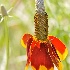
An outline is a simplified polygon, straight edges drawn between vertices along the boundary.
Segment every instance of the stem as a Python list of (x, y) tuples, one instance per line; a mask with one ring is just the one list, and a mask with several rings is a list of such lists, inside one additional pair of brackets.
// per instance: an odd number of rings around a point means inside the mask
[(44, 1), (45, 0), (35, 0), (35, 7), (36, 11), (40, 13), (44, 13), (45, 12)]
[(35, 35), (38, 40), (43, 40), (44, 42), (47, 38), (48, 34), (48, 16), (46, 12), (45, 13), (44, 0), (35, 0), (36, 5), (35, 3), (36, 13), (34, 17), (35, 27)]
[(5, 36), (6, 48), (6, 70), (8, 70), (9, 58), (9, 35), (7, 23), (8, 15), (6, 10), (4, 6), (2, 4), (1, 6), (1, 10), (2, 16), (4, 19), (4, 26), (5, 32)]
[(5, 31), (5, 36), (6, 48), (6, 70), (8, 70), (9, 58), (9, 35), (7, 23), (7, 16), (5, 16), (4, 19)]

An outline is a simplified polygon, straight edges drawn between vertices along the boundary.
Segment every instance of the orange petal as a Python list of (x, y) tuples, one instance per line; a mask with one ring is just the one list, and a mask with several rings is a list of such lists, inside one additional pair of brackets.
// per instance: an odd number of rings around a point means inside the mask
[(28, 34), (26, 34), (22, 37), (21, 41), (21, 45), (26, 48), (27, 43), (30, 38), (32, 38), (32, 35)]
[(68, 51), (65, 45), (57, 38), (53, 36), (48, 36), (48, 38), (54, 46), (56, 49), (59, 56), (61, 60), (65, 59), (66, 55), (67, 57)]

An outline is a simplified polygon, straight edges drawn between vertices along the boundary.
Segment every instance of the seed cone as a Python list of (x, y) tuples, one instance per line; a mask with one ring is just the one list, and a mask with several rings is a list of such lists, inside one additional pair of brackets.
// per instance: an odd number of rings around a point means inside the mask
[(38, 40), (43, 40), (44, 42), (47, 38), (48, 34), (48, 16), (46, 12), (44, 13), (39, 13), (37, 12), (34, 17), (35, 27), (35, 35)]

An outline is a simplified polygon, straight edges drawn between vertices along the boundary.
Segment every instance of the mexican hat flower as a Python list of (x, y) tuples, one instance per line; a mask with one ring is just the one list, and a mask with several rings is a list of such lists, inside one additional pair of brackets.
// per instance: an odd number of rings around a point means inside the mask
[[(35, 29), (35, 36), (34, 36), (30, 34), (24, 34), (21, 40), (21, 43), (23, 47), (27, 48), (27, 61), (26, 65), (25, 70), (29, 70), (28, 69), (29, 64), (31, 64), (32, 70), (54, 70), (54, 66), (55, 66), (59, 69), (57, 70), (62, 70), (62, 65), (61, 61), (65, 59), (68, 53), (68, 51), (66, 47), (57, 37), (48, 35), (48, 18), (47, 20), (48, 16), (46, 12), (44, 12), (45, 10), (44, 9), (43, 0), (36, 0), (36, 8), (37, 6), (35, 17), (34, 15)], [(39, 2), (40, 1), (42, 2)]]
[(48, 36), (48, 39), (47, 37), (46, 41), (37, 40), (35, 37), (29, 34), (25, 34), (22, 38), (21, 42), (23, 46), (27, 48), (27, 59), (26, 70), (27, 70), (27, 66), (31, 63), (31, 65), (33, 69), (34, 70), (55, 70), (53, 69), (54, 67), (54, 63), (55, 65), (58, 69), (58, 70), (62, 70), (62, 67), (61, 60), (64, 60), (68, 52), (67, 49), (63, 43), (56, 37), (52, 36)]

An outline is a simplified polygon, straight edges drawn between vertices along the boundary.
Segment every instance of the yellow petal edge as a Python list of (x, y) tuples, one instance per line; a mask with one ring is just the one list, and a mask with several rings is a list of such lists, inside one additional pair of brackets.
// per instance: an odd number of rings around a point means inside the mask
[[(47, 69), (44, 65), (40, 65), (39, 70), (47, 70), (49, 69)], [(48, 70), (51, 70), (54, 70), (54, 68), (52, 67)], [(32, 65), (32, 70), (37, 70), (33, 67)]]
[(59, 55), (60, 60), (64, 60), (68, 54), (68, 50), (67, 47), (62, 55), (59, 51), (57, 51), (58, 57)]
[(59, 62), (59, 66), (58, 67), (57, 66), (58, 70), (63, 70), (63, 66), (61, 62)]
[(26, 46), (21, 38), (21, 44), (25, 49), (26, 47)]

